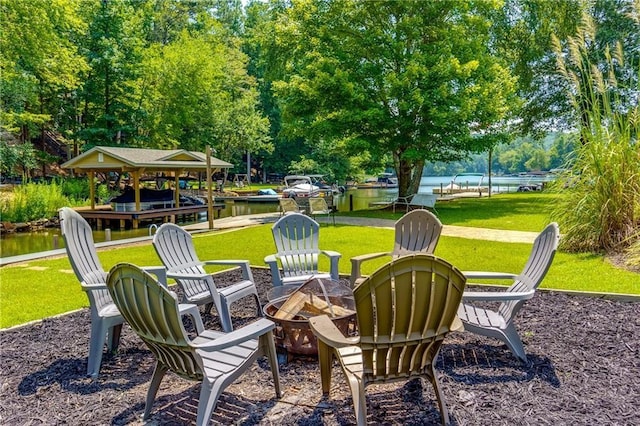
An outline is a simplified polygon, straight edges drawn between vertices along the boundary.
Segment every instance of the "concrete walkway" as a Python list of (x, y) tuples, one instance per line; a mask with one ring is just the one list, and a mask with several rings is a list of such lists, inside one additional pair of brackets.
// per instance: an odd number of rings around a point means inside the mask
[[(539, 234), (536, 232), (514, 231), (469, 227), (465, 227), (450, 225), (444, 225), (442, 233), (443, 236), (516, 243), (532, 243)], [(262, 214), (249, 215), (234, 217), (230, 217), (214, 220), (214, 229), (224, 229), (244, 227), (274, 222), (280, 217), (279, 213), (264, 213)], [(395, 220), (344, 216), (337, 215), (335, 218), (337, 223), (348, 225), (376, 227), (394, 229)], [(193, 231), (199, 231), (208, 230), (208, 222), (184, 226), (186, 230)], [(323, 218), (319, 220), (322, 222), (327, 219)]]

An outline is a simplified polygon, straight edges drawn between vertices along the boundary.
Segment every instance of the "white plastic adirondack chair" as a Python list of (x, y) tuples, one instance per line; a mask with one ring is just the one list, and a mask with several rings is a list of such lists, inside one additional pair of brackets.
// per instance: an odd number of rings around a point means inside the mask
[(133, 265), (119, 264), (110, 271), (107, 281), (107, 285), (113, 299), (127, 321), (156, 357), (157, 361), (147, 395), (143, 420), (149, 419), (153, 403), (162, 380), (167, 371), (172, 371), (182, 378), (202, 382), (199, 399), (196, 424), (200, 426), (208, 424), (219, 397), (223, 390), (254, 364), (258, 357), (267, 355), (272, 373), (276, 395), (279, 399), (281, 394), (276, 350), (272, 330), (276, 327), (273, 322), (264, 318), (230, 333), (224, 333), (208, 330), (199, 333), (194, 339), (190, 339), (184, 329), (179, 317), (176, 300), (165, 288), (160, 285), (148, 274)]
[(390, 256), (394, 258), (404, 255), (418, 252), (431, 254), (435, 251), (443, 226), (439, 219), (432, 213), (424, 209), (417, 209), (409, 212), (402, 216), (395, 224), (395, 241), (393, 250), (390, 252), (382, 252), (366, 254), (351, 258), (352, 267), (350, 281), (352, 287), (363, 281), (361, 274), (361, 267), (363, 262), (385, 256)]
[(482, 308), (470, 303), (461, 304), (458, 311), (458, 315), (463, 322), (465, 330), (498, 339), (504, 342), (515, 355), (525, 363), (527, 359), (523, 345), (515, 326), (514, 319), (526, 300), (531, 299), (545, 276), (553, 260), (559, 241), (559, 229), (557, 223), (551, 223), (541, 232), (535, 240), (528, 261), (520, 274), (515, 274), (496, 272), (481, 272), (475, 271), (463, 272), (468, 279), (509, 279), (514, 281), (506, 291), (496, 292), (479, 292), (465, 291), (462, 302), (493, 301), (502, 302), (496, 311)]
[[(72, 209), (67, 207), (60, 209), (61, 229), (68, 258), (82, 288), (89, 298), (91, 317), (91, 334), (88, 361), (87, 374), (93, 377), (98, 377), (103, 353), (103, 347), (106, 341), (108, 350), (112, 352), (117, 349), (122, 325), (124, 320), (111, 298), (106, 287), (106, 281), (107, 273), (102, 266), (96, 252), (91, 227), (82, 216)], [(191, 315), (194, 321), (195, 326), (199, 331), (204, 328), (196, 306), (191, 304), (180, 304), (180, 313)], [(163, 267), (147, 267), (146, 270), (155, 274), (166, 284), (166, 280)]]
[(309, 213), (314, 220), (316, 215), (325, 215), (330, 216), (333, 220), (333, 225), (335, 225), (335, 216), (333, 211), (329, 207), (325, 199), (321, 197), (310, 197), (309, 200)]
[(435, 207), (437, 199), (437, 196), (434, 194), (416, 193), (411, 199), (409, 205), (409, 209), (417, 209), (415, 208), (424, 209), (428, 208), (437, 213)]
[[(257, 307), (257, 315), (261, 317), (262, 311), (252, 273), (247, 260), (216, 260), (200, 261), (195, 251), (191, 235), (180, 227), (172, 223), (166, 223), (159, 227), (153, 238), (153, 245), (162, 262), (167, 269), (167, 277), (175, 279), (182, 290), (184, 299), (190, 303), (198, 305), (207, 304), (210, 310), (211, 304), (215, 305), (224, 331), (229, 332), (233, 330), (230, 310), (230, 306), (233, 302), (248, 296), (254, 297)], [(231, 285), (218, 289), (214, 282), (213, 276), (204, 270), (203, 265), (228, 265), (239, 266), (242, 272), (242, 280)]]
[(299, 206), (294, 198), (279, 198), (279, 207), (281, 216), (292, 212), (297, 213), (302, 213), (306, 212)]
[(328, 395), (331, 388), (332, 355), (336, 356), (347, 378), (352, 395), (358, 425), (366, 425), (366, 410), (365, 387), (370, 384), (406, 381), (413, 377), (422, 376), (429, 379), (434, 389), (444, 425), (449, 423), (449, 415), (434, 366), (442, 343), (449, 332), (462, 329), (462, 325), (456, 316), (466, 280), (460, 271), (445, 261), (432, 255), (419, 253), (400, 257), (381, 267), (354, 289), (359, 336), (346, 338), (327, 315), (310, 318), (310, 327), (318, 339), (318, 352), (323, 393)]
[[(313, 277), (339, 280), (339, 274), (338, 266), (341, 253), (319, 249), (319, 224), (311, 218), (299, 213), (291, 213), (282, 217), (273, 225), (272, 230), (277, 253), (267, 256), (264, 260), (270, 268), (272, 276), (272, 282), (274, 286), (293, 284), (301, 284)], [(321, 254), (328, 257), (330, 261), (330, 273), (318, 273), (318, 261)]]

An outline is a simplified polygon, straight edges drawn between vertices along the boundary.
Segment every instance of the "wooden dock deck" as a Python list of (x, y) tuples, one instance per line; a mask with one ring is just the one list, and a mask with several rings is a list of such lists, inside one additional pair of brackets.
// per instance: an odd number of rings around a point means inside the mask
[[(195, 205), (172, 208), (154, 209), (138, 211), (115, 211), (107, 209), (102, 205), (94, 210), (78, 209), (78, 213), (89, 222), (95, 222), (98, 230), (108, 227), (114, 221), (118, 221), (120, 229), (125, 229), (128, 222), (130, 222), (133, 229), (138, 229), (141, 221), (147, 220), (162, 219), (163, 222), (170, 222), (175, 223), (177, 217), (181, 217), (185, 219), (192, 215), (195, 219), (199, 213), (208, 213), (208, 205)], [(220, 218), (220, 211), (226, 206), (222, 203), (215, 203), (213, 207), (217, 217)]]

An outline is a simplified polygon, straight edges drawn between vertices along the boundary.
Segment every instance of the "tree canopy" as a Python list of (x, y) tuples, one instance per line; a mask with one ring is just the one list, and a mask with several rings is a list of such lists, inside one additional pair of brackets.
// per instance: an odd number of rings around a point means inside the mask
[(277, 28), (280, 46), (287, 53), (287, 75), (275, 84), (287, 132), (319, 143), (327, 141), (351, 156), (366, 150), (371, 156), (371, 161), (382, 162), (389, 156), (398, 176), (401, 195), (416, 192), (425, 162), (459, 158), (470, 152), (485, 150), (485, 139), (477, 136), (481, 130), (507, 117), (509, 100), (514, 92), (515, 82), (508, 69), (488, 50), (489, 26), (488, 13), (494, 6), (487, 2), (434, 1), (389, 1), (367, 2), (306, 0), (297, 2), (281, 18)]
[[(540, 140), (532, 131), (576, 130), (590, 105), (577, 105), (566, 95), (571, 85), (557, 73), (557, 56), (567, 56), (584, 11), (597, 25), (583, 52), (595, 66), (605, 71), (617, 39), (627, 61), (614, 68), (617, 81), (637, 81), (637, 65), (640, 61), (637, 0), (558, 0), (438, 0), (359, 1), (343, 0), (204, 0), (5, 0), (0, 3), (1, 134), (13, 133), (19, 142), (43, 140), (49, 131), (76, 145), (74, 152), (96, 145), (171, 147), (201, 150), (210, 144), (218, 155), (242, 168), (246, 152), (263, 172), (307, 171), (341, 180), (394, 168), (399, 176), (401, 195), (416, 191), (423, 165), (463, 159), (474, 153), (494, 152), (491, 162), (502, 170), (551, 164), (532, 144), (518, 160), (508, 148), (497, 148), (520, 137)], [(618, 92), (625, 105), (633, 105), (637, 91)]]

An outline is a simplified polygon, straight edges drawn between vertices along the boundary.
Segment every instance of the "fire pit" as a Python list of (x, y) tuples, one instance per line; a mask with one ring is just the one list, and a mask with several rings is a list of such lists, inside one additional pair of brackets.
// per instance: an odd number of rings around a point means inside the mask
[(277, 346), (286, 349), (287, 353), (302, 355), (317, 355), (317, 341), (310, 328), (308, 319), (313, 316), (327, 314), (344, 335), (351, 335), (355, 332), (356, 320), (355, 304), (352, 291), (347, 285), (332, 280), (315, 278), (306, 282), (296, 289), (289, 295), (274, 300), (265, 305), (263, 309), (266, 316), (277, 324), (275, 332)]

